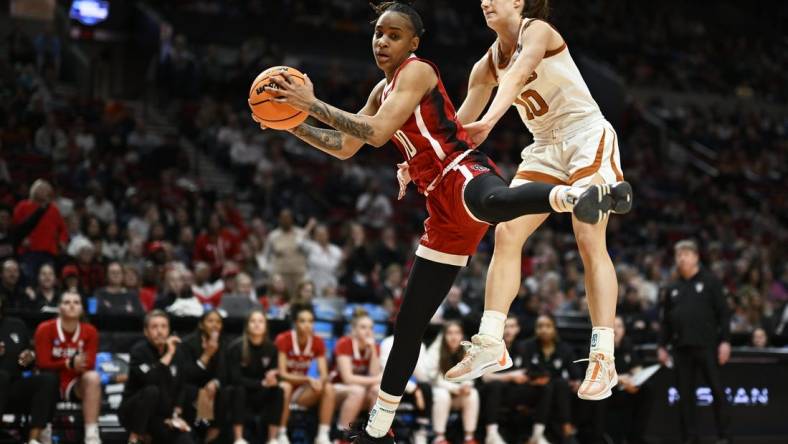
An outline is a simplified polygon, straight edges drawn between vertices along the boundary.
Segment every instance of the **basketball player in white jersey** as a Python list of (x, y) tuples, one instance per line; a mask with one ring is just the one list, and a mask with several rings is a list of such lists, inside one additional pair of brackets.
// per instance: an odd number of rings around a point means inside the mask
[[(498, 37), (486, 54), (474, 65), (470, 78), (468, 94), (457, 115), (478, 147), (510, 106), (515, 106), (528, 130), (533, 134), (534, 142), (522, 151), (523, 160), (510, 186), (514, 187), (530, 182), (587, 186), (591, 184), (608, 184), (614, 192), (631, 195), (631, 189), (621, 173), (616, 132), (600, 111), (578, 70), (561, 35), (545, 21), (547, 5), (544, 0), (507, 0), (481, 0), (481, 7), (488, 26), (495, 31)], [(475, 335), (463, 361), (447, 372), (446, 379), (462, 381), (505, 368), (509, 357), (501, 337), (507, 313), (520, 285), (521, 253), (525, 241), (547, 218), (548, 214), (525, 216), (497, 225), (494, 252), (487, 277), (485, 307), (479, 333)], [(607, 250), (605, 238), (607, 219), (596, 225), (583, 223), (573, 217), (573, 227), (585, 271), (585, 285), (593, 328), (587, 373), (577, 393), (581, 399), (600, 400), (609, 396), (618, 379), (614, 366), (613, 331), (618, 289), (615, 271)], [(486, 114), (475, 122), (487, 105), (496, 86), (497, 92)], [(613, 212), (626, 212), (627, 208), (616, 208)], [(631, 196), (624, 204), (631, 207)]]

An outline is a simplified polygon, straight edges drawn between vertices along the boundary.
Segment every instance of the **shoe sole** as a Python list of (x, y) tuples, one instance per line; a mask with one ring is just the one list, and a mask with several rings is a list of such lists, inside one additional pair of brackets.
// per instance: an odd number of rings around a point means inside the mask
[(474, 369), (470, 372), (456, 378), (450, 378), (446, 377), (445, 379), (450, 382), (464, 382), (476, 379), (486, 374), (500, 371), (508, 369), (512, 367), (513, 361), (507, 352), (507, 357), (506, 364), (502, 366), (497, 360), (488, 363)]
[(607, 390), (600, 393), (600, 394), (592, 396), (584, 395), (578, 391), (578, 397), (583, 400), (596, 401), (604, 400), (612, 395), (612, 388), (617, 386), (618, 382), (618, 377), (617, 372), (608, 386)]
[(623, 181), (612, 185), (603, 184), (599, 185), (593, 185), (581, 195), (573, 211), (577, 219), (585, 223), (596, 224), (600, 222), (611, 213), (620, 214), (626, 214), (631, 210), (633, 197), (632, 188), (628, 182)]

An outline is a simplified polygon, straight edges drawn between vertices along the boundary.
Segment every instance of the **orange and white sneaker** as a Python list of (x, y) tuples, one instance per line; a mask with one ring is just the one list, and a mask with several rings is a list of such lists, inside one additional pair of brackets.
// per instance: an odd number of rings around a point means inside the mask
[(471, 342), (465, 341), (461, 344), (465, 347), (465, 355), (462, 361), (446, 372), (445, 376), (446, 380), (453, 382), (462, 382), (471, 380), (479, 377), (485, 374), (500, 371), (510, 368), (513, 364), (503, 340), (498, 340), (487, 335), (477, 334), (471, 338)]
[(615, 368), (614, 357), (598, 352), (591, 352), (588, 359), (582, 359), (574, 362), (579, 362), (588, 361), (589, 365), (584, 379), (578, 390), (578, 398), (586, 400), (602, 400), (612, 396), (612, 390), (618, 383), (618, 376)]

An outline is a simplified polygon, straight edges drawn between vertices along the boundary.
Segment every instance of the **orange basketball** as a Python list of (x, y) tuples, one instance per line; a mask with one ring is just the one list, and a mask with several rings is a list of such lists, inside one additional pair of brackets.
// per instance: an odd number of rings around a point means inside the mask
[(274, 102), (275, 95), (264, 90), (265, 86), (277, 88), (276, 84), (271, 81), (272, 77), (278, 76), (284, 72), (289, 74), (292, 82), (305, 83), (304, 74), (293, 68), (285, 66), (277, 66), (268, 69), (259, 74), (254, 81), (249, 92), (249, 103), (253, 113), (266, 127), (274, 129), (285, 130), (293, 128), (299, 125), (308, 117), (308, 113), (296, 109), (287, 104)]

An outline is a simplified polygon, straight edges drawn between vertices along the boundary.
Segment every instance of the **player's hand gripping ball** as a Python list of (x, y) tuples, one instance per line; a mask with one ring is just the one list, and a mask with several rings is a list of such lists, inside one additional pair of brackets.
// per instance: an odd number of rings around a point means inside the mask
[(282, 130), (289, 130), (303, 123), (309, 114), (282, 101), (286, 99), (276, 92), (281, 90), (280, 84), (306, 85), (306, 76), (294, 68), (283, 66), (278, 66), (267, 69), (258, 75), (252, 84), (249, 94), (248, 102), (255, 121), (267, 128)]

